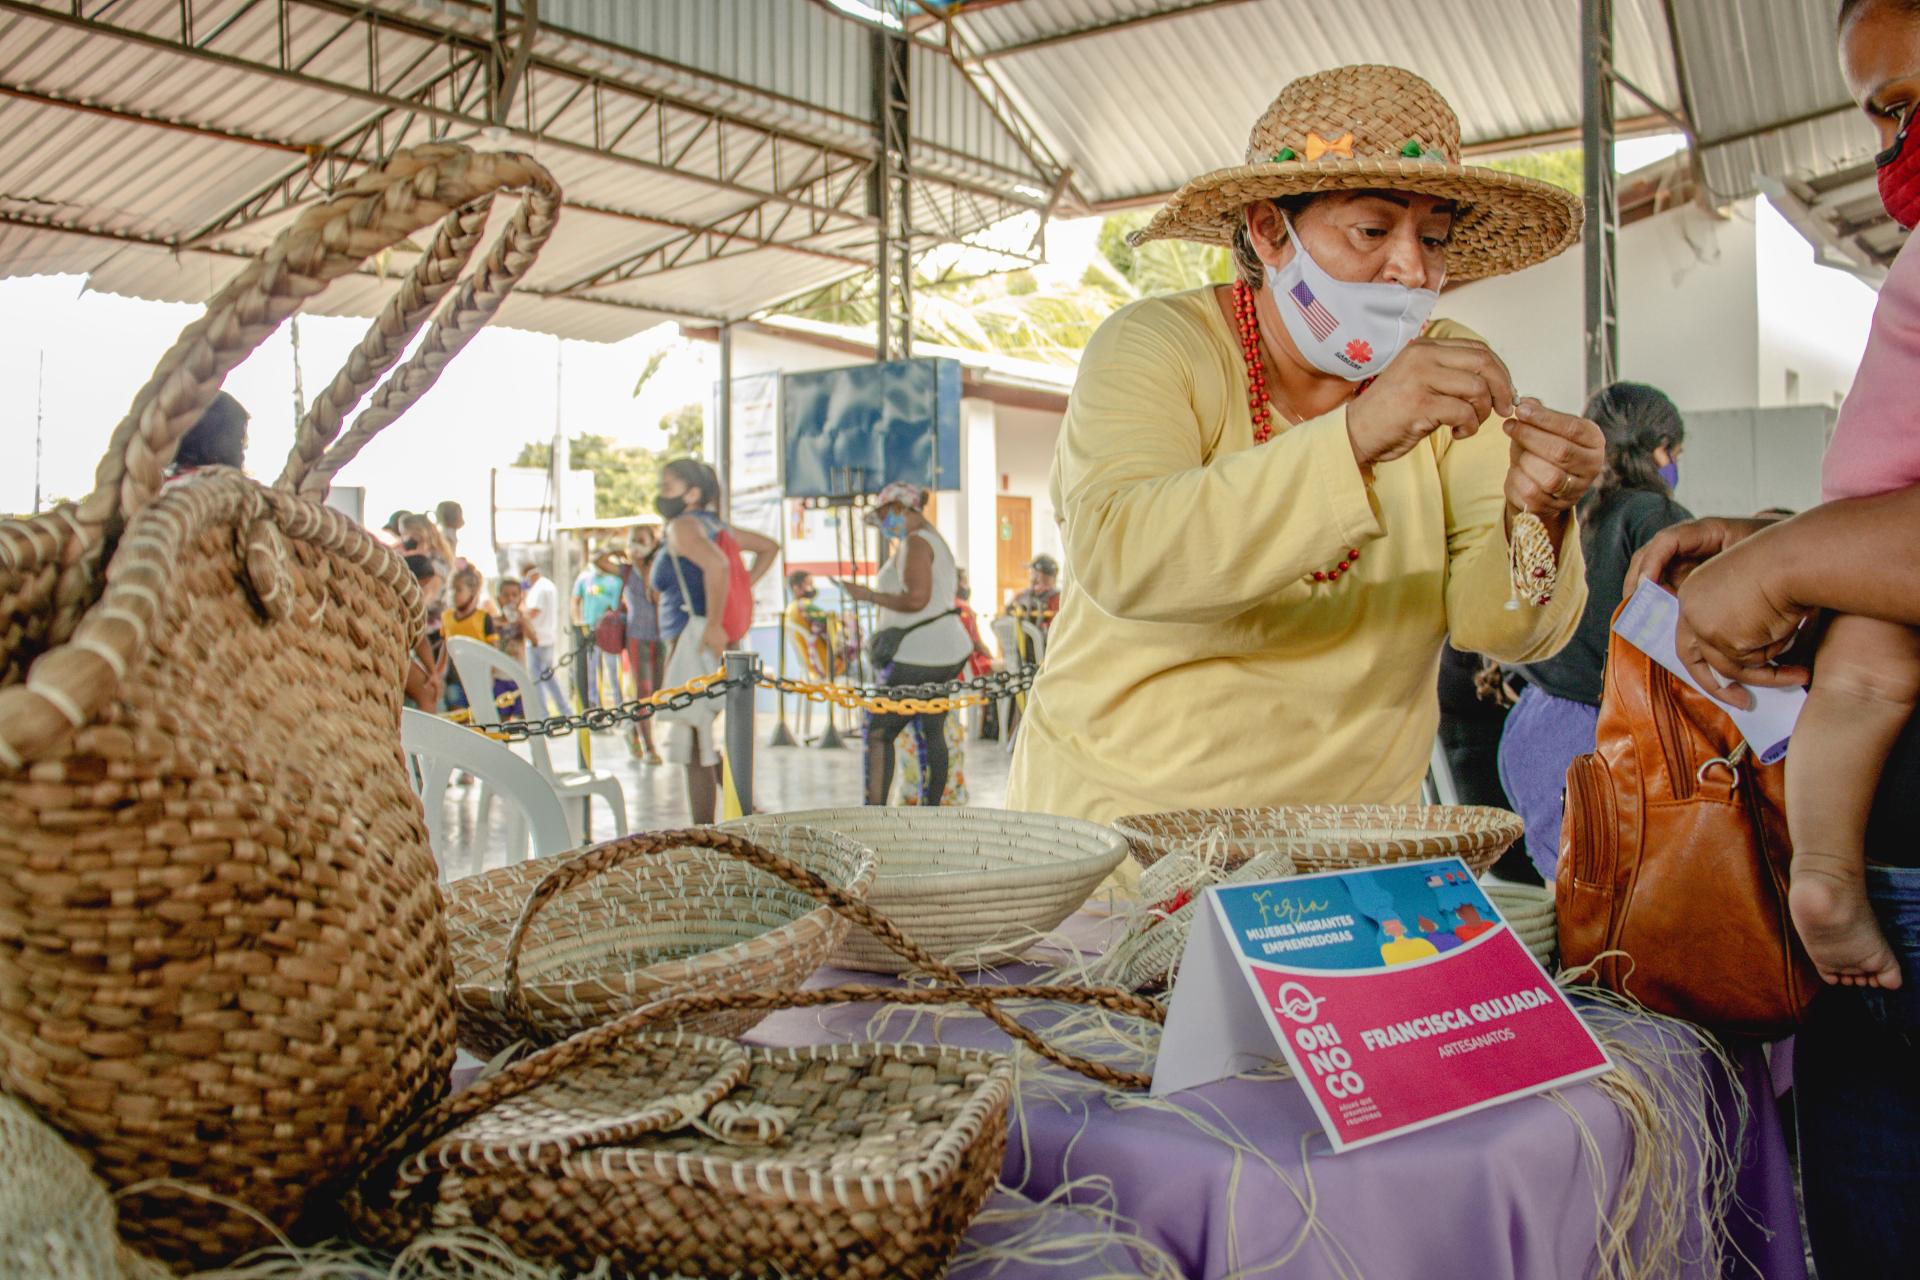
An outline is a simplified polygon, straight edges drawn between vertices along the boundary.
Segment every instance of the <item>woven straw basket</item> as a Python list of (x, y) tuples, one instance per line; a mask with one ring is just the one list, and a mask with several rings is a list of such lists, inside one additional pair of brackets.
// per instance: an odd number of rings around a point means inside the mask
[(1283, 878), (1295, 874), (1294, 862), (1285, 851), (1271, 851), (1228, 868), (1222, 858), (1210, 858), (1205, 848), (1160, 859), (1141, 876), (1139, 893), (1144, 906), (1129, 915), (1127, 931), (1108, 949), (1122, 983), (1133, 990), (1158, 990), (1172, 987), (1204, 892), (1208, 887)]
[(1048, 1044), (998, 1006), (998, 1000), (1068, 1000), (1160, 1023), (1165, 1011), (1154, 1002), (1112, 988), (975, 987), (851, 893), (732, 830), (699, 829), (665, 835), (740, 860), (823, 902), (944, 985), (911, 989), (860, 986), (808, 991), (713, 991), (674, 997), (637, 1009), (515, 1063), (434, 1108), (393, 1141), (347, 1202), (360, 1232), (395, 1247), (427, 1227), (473, 1223), (499, 1234), (515, 1252), (585, 1271), (607, 1259), (619, 1275), (937, 1277), (1001, 1169), (1012, 1080), (1008, 1059), (944, 1046), (836, 1045), (788, 1050), (751, 1050), (684, 1030), (704, 1015), (875, 1000), (913, 1004), (966, 1003), (1045, 1057), (1108, 1084), (1145, 1088), (1146, 1077), (1080, 1058)]
[(1114, 824), (1126, 840), (1135, 861), (1146, 868), (1170, 853), (1187, 850), (1210, 838), (1227, 841), (1226, 865), (1231, 868), (1265, 852), (1284, 851), (1291, 857), (1298, 873), (1346, 870), (1386, 864), (1449, 857), (1460, 857), (1476, 875), (1484, 873), (1525, 830), (1518, 816), (1500, 809), (1477, 806), (1412, 806), (1316, 805), (1287, 807), (1174, 811), (1127, 816)]
[[(494, 311), (550, 232), (559, 196), (545, 172), (527, 158), (432, 145), (401, 153), (302, 216), (216, 296), (165, 357), (112, 437), (92, 495), (30, 520), (0, 525), (0, 1087), (32, 1103), (116, 1189), (151, 1178), (181, 1179), (247, 1203), (284, 1228), (311, 1194), (345, 1178), (399, 1123), (444, 1092), (455, 1048), (451, 969), (432, 857), (398, 746), (402, 678), (422, 606), (410, 573), (360, 527), (318, 504), (333, 473), (419, 392)], [(351, 359), (299, 426), (293, 458), (274, 489), (215, 467), (167, 483), (164, 470), (230, 369), (327, 282), (437, 221), (439, 232)], [(268, 1238), (264, 1226), (198, 1198), (147, 1189), (120, 1200), (123, 1235), (171, 1261), (218, 1262)], [(507, 187), (527, 193), (497, 246), (463, 283), (493, 193)], [(390, 368), (442, 298), (436, 327), (337, 441), (343, 413)]]
[[(688, 842), (705, 834), (694, 831), (624, 837), (558, 863), (526, 863), (455, 881), (446, 888), (462, 1046), (488, 1058), (516, 1041), (549, 1044), (656, 1000), (709, 991), (798, 987), (839, 947), (849, 923), (806, 893), (726, 854)], [(762, 842), (858, 901), (867, 898), (875, 871), (872, 851), (831, 832), (788, 826)], [(720, 1037), (741, 1034), (764, 1015), (750, 1011), (730, 1011), (704, 1016), (690, 1028)]]
[[(868, 902), (938, 957), (962, 968), (985, 968), (1014, 958), (1077, 910), (1126, 853), (1126, 843), (1111, 829), (1092, 823), (1046, 815), (988, 809), (861, 807), (754, 816), (724, 825), (763, 840), (788, 824), (834, 830), (874, 850), (878, 872)], [(851, 933), (829, 962), (840, 968), (900, 974), (910, 968), (900, 955), (860, 932)]]
[(1554, 895), (1551, 889), (1537, 886), (1483, 883), (1482, 889), (1517, 937), (1542, 965), (1552, 970), (1557, 949), (1557, 920)]

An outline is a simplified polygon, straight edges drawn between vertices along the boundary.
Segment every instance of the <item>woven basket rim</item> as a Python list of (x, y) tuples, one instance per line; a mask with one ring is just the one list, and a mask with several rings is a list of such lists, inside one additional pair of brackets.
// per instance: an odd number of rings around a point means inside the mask
[[(817, 933), (833, 930), (840, 918), (830, 907), (820, 903), (774, 927), (711, 950), (618, 971), (627, 984), (658, 971), (657, 986), (683, 985), (692, 975), (685, 970), (724, 971), (753, 951), (786, 949)], [(523, 976), (522, 986), (531, 1007), (563, 1012), (574, 994), (598, 990), (616, 994), (606, 975), (544, 981)], [(793, 829), (856, 856), (854, 874), (836, 887), (863, 898), (872, 896), (877, 861), (871, 849), (836, 832), (810, 827)], [(463, 1005), (478, 1001), (504, 1011), (506, 987), (497, 969), (504, 966), (504, 945), (513, 923), (504, 916), (493, 917), (502, 949), (493, 978), (486, 981), (455, 981), (453, 990)], [(528, 890), (552, 868), (552, 860), (531, 860), (449, 882), (447, 889), (485, 877), (520, 872), (520, 881)], [(714, 865), (740, 869), (744, 875), (765, 875), (714, 852), (689, 845), (671, 851), (705, 855)], [(775, 886), (798, 897), (805, 896), (769, 876)], [(461, 940), (455, 940), (455, 952), (466, 950)]]
[[(1127, 856), (1127, 843), (1123, 835), (1108, 826), (1084, 820), (1012, 810), (997, 810), (974, 806), (922, 807), (906, 821), (915, 825), (937, 826), (944, 821), (982, 821), (981, 815), (995, 815), (991, 821), (1003, 822), (1001, 815), (1012, 815), (1011, 825), (1024, 825), (1082, 835), (1109, 847), (1097, 851), (1076, 853), (1070, 857), (1050, 856), (1006, 867), (897, 871), (887, 868), (885, 849), (874, 846), (875, 874), (871, 900), (884, 900), (893, 896), (891, 890), (910, 889), (977, 880), (1010, 889), (1054, 884), (1064, 879), (1063, 872), (1091, 875), (1093, 866), (1111, 860), (1099, 873), (1103, 876)], [(877, 807), (862, 806), (752, 815), (722, 825), (809, 825), (850, 815), (873, 815)], [(854, 839), (881, 832), (852, 830), (843, 833)], [(904, 819), (866, 818), (877, 827)], [(1019, 852), (1029, 852), (1032, 846), (1018, 846)]]

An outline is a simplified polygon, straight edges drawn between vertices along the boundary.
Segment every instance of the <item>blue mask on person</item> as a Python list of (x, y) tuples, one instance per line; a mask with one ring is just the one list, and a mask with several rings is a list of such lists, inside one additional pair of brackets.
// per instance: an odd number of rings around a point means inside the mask
[(882, 533), (888, 538), (897, 540), (903, 538), (906, 532), (906, 522), (904, 516), (898, 513), (890, 513), (883, 517), (880, 526)]
[(1658, 468), (1658, 473), (1670, 490), (1676, 490), (1679, 474), (1677, 460), (1672, 460)]

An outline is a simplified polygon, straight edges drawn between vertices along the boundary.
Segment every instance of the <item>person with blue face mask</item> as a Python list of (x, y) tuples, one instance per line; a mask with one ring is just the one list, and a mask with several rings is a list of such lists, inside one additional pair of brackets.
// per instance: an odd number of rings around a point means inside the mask
[(1594, 751), (1611, 621), (1623, 597), (1626, 574), (1633, 556), (1665, 529), (1693, 518), (1672, 496), (1685, 434), (1683, 417), (1669, 397), (1650, 385), (1621, 381), (1601, 389), (1590, 400), (1584, 413), (1601, 428), (1606, 440), (1606, 470), (1578, 507), (1588, 597), (1572, 639), (1557, 655), (1520, 669), (1527, 685), (1502, 728), (1499, 758), (1500, 777), (1510, 805), (1526, 821), (1525, 853), (1549, 882), (1557, 865), (1567, 770), (1575, 756)]
[[(1244, 161), (1188, 182), (1132, 240), (1182, 238), (1231, 248), (1235, 282), (1139, 301), (1107, 319), (1085, 350), (1056, 452), (1050, 492), (1068, 577), (1010, 772), (1011, 806), (1103, 821), (1145, 810), (1325, 802), (1404, 803), (1417, 801), (1438, 730), (1438, 664), (1443, 640), (1514, 663), (1546, 659), (1571, 637), (1586, 597), (1573, 508), (1604, 469), (1604, 439), (1595, 424), (1521, 395), (1501, 358), (1460, 325), (1431, 318), (1444, 286), (1519, 270), (1555, 256), (1579, 239), (1579, 199), (1545, 183), (1462, 164), (1457, 116), (1428, 82), (1399, 68), (1357, 65), (1311, 75), (1289, 84), (1253, 127)], [(1527, 515), (1545, 525), (1532, 553), (1510, 546), (1509, 530), (1536, 533)]]

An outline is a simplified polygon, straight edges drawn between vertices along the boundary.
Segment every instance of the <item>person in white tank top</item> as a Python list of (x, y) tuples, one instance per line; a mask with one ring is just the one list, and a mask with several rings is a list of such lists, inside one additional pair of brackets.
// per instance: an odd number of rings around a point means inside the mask
[[(896, 481), (883, 489), (865, 519), (892, 539), (893, 552), (877, 576), (875, 588), (835, 580), (850, 597), (879, 606), (878, 628), (904, 630), (894, 661), (878, 675), (883, 687), (952, 681), (964, 667), (973, 647), (957, 609), (958, 573), (951, 550), (923, 513), (929, 494), (921, 487)], [(916, 716), (900, 714), (870, 714), (866, 734), (867, 756), (866, 803), (884, 804), (891, 788), (895, 737), (917, 717), (928, 764), (922, 779), (922, 804), (937, 804), (944, 791), (949, 764), (944, 734), (946, 712)]]

